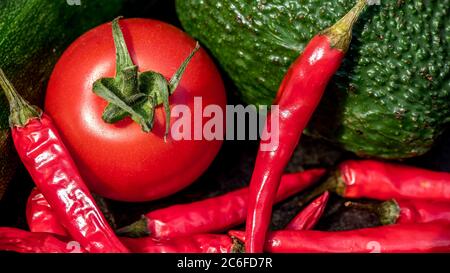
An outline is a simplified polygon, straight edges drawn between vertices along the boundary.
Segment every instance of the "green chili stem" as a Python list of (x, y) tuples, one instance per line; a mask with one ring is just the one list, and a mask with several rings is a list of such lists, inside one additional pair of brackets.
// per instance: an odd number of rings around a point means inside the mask
[(10, 113), (9, 122), (11, 127), (18, 126), (22, 127), (26, 125), (30, 119), (34, 118), (38, 118), (42, 115), (42, 111), (36, 107), (31, 105), (24, 99), (19, 95), (11, 83), (7, 78), (5, 74), (0, 67), (0, 85), (2, 88), (6, 97), (7, 97), (10, 107)]

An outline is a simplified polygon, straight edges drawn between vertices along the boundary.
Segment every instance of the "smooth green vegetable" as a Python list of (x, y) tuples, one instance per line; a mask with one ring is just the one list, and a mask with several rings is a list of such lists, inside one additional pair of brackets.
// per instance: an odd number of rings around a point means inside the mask
[[(67, 45), (72, 42), (75, 38), (92, 27), (104, 22), (112, 20), (121, 10), (124, 0), (110, 0), (106, 1), (96, 0), (80, 1), (81, 5), (70, 6), (66, 0), (0, 0), (0, 65), (12, 83), (31, 103), (40, 105), (43, 97), (44, 85), (50, 74), (57, 59)], [(4, 94), (0, 94), (0, 198), (14, 171), (17, 161), (9, 140), (8, 120), (9, 108)]]
[[(340, 70), (332, 82), (314, 118), (310, 124), (309, 133), (338, 143), (343, 147), (360, 155), (393, 159), (413, 157), (427, 152), (450, 120), (450, 67), (449, 63), (450, 41), (450, 0), (429, 1), (425, 0), (406, 1), (402, 0), (381, 0), (381, 5), (371, 7), (356, 25), (352, 45)], [(193, 0), (177, 0), (177, 12), (184, 28), (207, 47), (217, 59), (238, 87), (244, 101), (251, 104), (270, 104), (287, 69), (313, 35), (333, 23), (355, 4), (355, 0), (259, 0), (251, 1), (231, 0), (215, 1)]]

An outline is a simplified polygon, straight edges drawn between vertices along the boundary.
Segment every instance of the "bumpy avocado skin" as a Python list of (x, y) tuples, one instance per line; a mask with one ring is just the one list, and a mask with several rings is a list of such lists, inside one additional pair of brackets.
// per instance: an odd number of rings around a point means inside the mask
[[(450, 48), (450, 0), (428, 1), (382, 0), (380, 6), (370, 6), (356, 25), (351, 47), (341, 68), (330, 84), (321, 104), (309, 126), (308, 133), (337, 142), (344, 148), (362, 156), (397, 159), (413, 157), (427, 152), (450, 121), (450, 67), (448, 59)], [(308, 41), (319, 31), (331, 25), (347, 12), (357, 2), (352, 0), (226, 0), (218, 1), (196, 0), (177, 0), (177, 13), (184, 28), (207, 47), (236, 84), (244, 101), (253, 104), (270, 104), (288, 67), (301, 52)]]

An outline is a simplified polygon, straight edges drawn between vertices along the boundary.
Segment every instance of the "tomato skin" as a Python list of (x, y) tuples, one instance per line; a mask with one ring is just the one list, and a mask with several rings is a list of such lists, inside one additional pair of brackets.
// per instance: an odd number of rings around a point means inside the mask
[[(106, 124), (101, 117), (107, 102), (92, 92), (92, 85), (98, 78), (115, 76), (115, 50), (110, 22), (91, 30), (76, 40), (65, 52), (57, 63), (49, 81), (45, 103), (45, 110), (52, 117), (88, 186), (95, 192), (105, 197), (121, 201), (139, 202), (153, 200), (167, 196), (189, 185), (205, 171), (219, 151), (222, 141), (218, 140), (173, 140), (170, 135), (164, 141), (165, 119), (161, 106), (155, 111), (155, 124), (151, 133), (144, 133), (138, 124), (127, 118), (115, 124)], [(160, 73), (168, 79), (171, 77), (195, 46), (195, 41), (176, 27), (152, 19), (123, 19), (120, 23), (131, 57), (141, 72), (152, 70)], [(194, 116), (194, 97), (202, 96), (203, 108), (210, 104), (218, 105), (225, 110), (226, 98), (224, 86), (217, 68), (204, 50), (200, 49), (189, 64), (177, 89), (170, 98), (171, 107), (178, 104), (187, 105)], [(177, 119), (171, 118), (171, 125)], [(193, 121), (191, 127), (194, 131)]]

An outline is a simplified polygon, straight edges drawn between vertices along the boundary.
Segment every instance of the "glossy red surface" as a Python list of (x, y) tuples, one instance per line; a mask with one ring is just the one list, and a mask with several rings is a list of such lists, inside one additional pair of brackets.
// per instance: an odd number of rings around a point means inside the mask
[(400, 214), (397, 223), (401, 224), (410, 223), (424, 223), (442, 220), (450, 222), (450, 202), (438, 202), (431, 200), (396, 200), (400, 208)]
[(81, 246), (89, 252), (127, 252), (126, 248), (120, 243), (104, 217), (96, 205), (94, 200), (78, 171), (50, 118), (44, 114), (41, 119), (36, 118), (29, 121), (25, 127), (13, 127), (12, 134), (14, 143), (21, 160), (27, 169), (36, 185), (53, 209), (58, 219), (74, 240), (78, 241)]
[[(450, 251), (450, 223), (434, 222), (425, 224), (393, 225), (347, 231), (326, 232), (322, 231), (294, 231), (284, 230), (271, 232), (269, 233), (264, 247), (265, 251), (273, 253), (415, 253), (438, 252), (446, 252)], [(239, 231), (228, 232), (229, 234), (236, 237), (241, 240), (245, 240), (245, 232)]]
[(62, 236), (67, 236), (67, 232), (55, 215), (50, 205), (41, 192), (36, 188), (34, 188), (31, 193), (28, 199), (26, 207), (26, 217), (28, 226), (31, 232), (45, 232), (55, 234)]
[[(233, 245), (232, 239), (228, 235), (205, 234), (201, 234), (188, 237), (184, 237), (168, 240), (159, 240), (149, 237), (135, 239), (127, 238), (121, 238), (121, 241), (134, 253), (231, 253)], [(30, 232), (14, 228), (10, 228), (0, 227), (0, 251), (12, 251), (22, 253), (83, 253), (86, 251), (77, 245), (75, 241), (71, 241), (67, 238), (59, 237), (54, 234), (41, 232), (40, 233)]]
[(329, 197), (329, 192), (326, 192), (314, 200), (305, 208), (297, 215), (291, 220), (285, 228), (287, 230), (309, 230), (313, 228), (317, 224), (326, 208)]
[(381, 200), (396, 199), (427, 199), (437, 201), (450, 201), (450, 173), (433, 171), (405, 165), (372, 160), (350, 160), (340, 164), (338, 169), (340, 177), (345, 185), (344, 196), (350, 198), (369, 198)]
[[(225, 231), (240, 224), (244, 223), (247, 212), (248, 196), (248, 188), (244, 188), (223, 195), (188, 204), (176, 205), (146, 213), (148, 233), (152, 236), (158, 238), (167, 238), (194, 234)], [(319, 179), (325, 173), (325, 169), (314, 169), (308, 171), (285, 175), (281, 179), (280, 187), (278, 189), (275, 202), (279, 202), (305, 189), (310, 186)]]
[(181, 237), (168, 240), (158, 240), (151, 237), (146, 237), (134, 239), (128, 238), (122, 238), (123, 243), (134, 253), (231, 253), (231, 249), (233, 243), (230, 237), (226, 235), (208, 234), (199, 234), (186, 237)]
[[(139, 230), (134, 232), (149, 234), (152, 238), (159, 239), (165, 239), (190, 235), (223, 231), (243, 223), (247, 212), (248, 188), (244, 188), (221, 196), (215, 197), (192, 203), (176, 205), (152, 211), (146, 214), (146, 225), (139, 225), (139, 227), (143, 227), (147, 230)], [(65, 229), (62, 227), (47, 201), (43, 197), (38, 190), (34, 190), (27, 205), (27, 223), (31, 230), (37, 232), (46, 232), (65, 235)], [(312, 185), (315, 182), (325, 173), (325, 169), (313, 169), (308, 171), (284, 175), (277, 193), (276, 202), (282, 201)]]
[(12, 251), (22, 253), (79, 253), (86, 252), (81, 248), (80, 248), (73, 242), (67, 241), (59, 238), (50, 233), (40, 233), (30, 232), (15, 228), (0, 227), (0, 251)]

